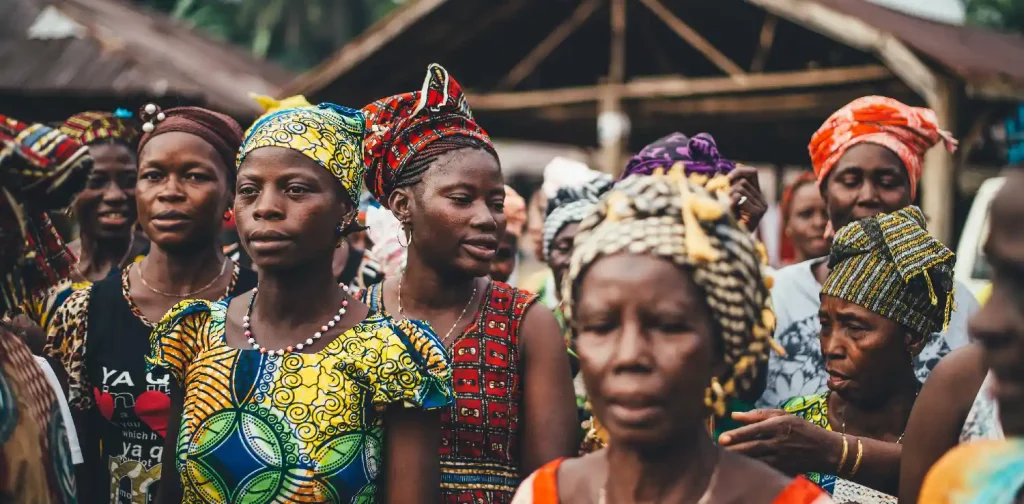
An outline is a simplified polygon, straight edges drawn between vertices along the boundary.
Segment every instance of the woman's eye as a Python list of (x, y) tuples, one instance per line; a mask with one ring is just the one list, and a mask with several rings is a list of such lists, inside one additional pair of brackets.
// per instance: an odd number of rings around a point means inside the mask
[(244, 196), (256, 195), (257, 191), (256, 188), (252, 186), (243, 186), (237, 190), (237, 194)]
[(163, 174), (160, 172), (154, 170), (152, 171), (147, 171), (140, 174), (138, 178), (145, 180), (158, 180), (163, 178)]
[(462, 204), (468, 204), (471, 202), (471, 198), (466, 195), (455, 194), (457, 195), (449, 195), (449, 199), (457, 203)]
[(286, 192), (290, 194), (300, 194), (309, 192), (307, 188), (303, 186), (297, 185), (291, 185), (287, 187)]

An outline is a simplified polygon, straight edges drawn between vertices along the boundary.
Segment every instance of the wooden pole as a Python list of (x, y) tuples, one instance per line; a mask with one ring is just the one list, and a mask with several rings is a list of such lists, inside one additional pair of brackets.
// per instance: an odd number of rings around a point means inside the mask
[[(928, 219), (928, 229), (931, 235), (951, 248), (955, 248), (953, 232), (953, 214), (956, 191), (955, 186), (955, 167), (954, 158), (941, 143), (925, 154), (923, 173), (919, 186), (922, 209)], [(928, 100), (928, 107), (935, 111), (940, 127), (956, 133), (956, 93), (952, 83), (947, 78), (941, 77), (935, 80), (934, 99)]]
[(598, 119), (599, 140), (602, 152), (602, 170), (617, 175), (628, 139), (628, 127), (624, 131), (623, 126), (629, 122), (623, 111), (621, 85), (625, 82), (626, 70), (626, 0), (612, 0), (610, 18), (610, 56), (608, 76), (601, 90)]

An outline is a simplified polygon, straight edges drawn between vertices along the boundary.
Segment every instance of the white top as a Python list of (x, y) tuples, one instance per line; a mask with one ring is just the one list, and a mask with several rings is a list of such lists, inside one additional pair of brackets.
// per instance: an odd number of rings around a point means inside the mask
[(84, 460), (80, 447), (74, 422), (64, 393), (56, 376), (49, 363), (45, 358), (38, 356), (33, 356), (46, 377), (47, 381), (53, 390), (57, 399), (66, 428), (73, 465), (83, 464)]
[(959, 438), (961, 444), (977, 440), (999, 440), (1004, 439), (1004, 434), (998, 414), (998, 405), (990, 392), (990, 388), (995, 376), (989, 372), (979, 390), (966, 419)]
[[(827, 390), (827, 375), (819, 341), (820, 326), (819, 315), (821, 287), (811, 268), (828, 258), (817, 258), (779, 269), (773, 276), (772, 300), (777, 320), (775, 339), (787, 352), (784, 358), (772, 351), (770, 358), (766, 390), (757, 404), (757, 408), (776, 408), (790, 398), (817, 394)], [(967, 319), (980, 308), (977, 300), (963, 283), (955, 282), (954, 309), (946, 332), (933, 334), (915, 360), (917, 378), (923, 382), (940, 359), (951, 351), (969, 342)]]

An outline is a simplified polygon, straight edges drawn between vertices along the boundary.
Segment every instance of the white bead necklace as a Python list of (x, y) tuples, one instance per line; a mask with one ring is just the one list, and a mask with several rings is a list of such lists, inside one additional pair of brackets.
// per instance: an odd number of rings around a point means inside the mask
[(290, 345), (282, 349), (272, 350), (258, 344), (251, 330), (251, 314), (258, 291), (258, 287), (254, 288), (247, 311), (244, 317), (242, 326), (244, 335), (248, 342), (254, 349), (270, 356), (283, 355), (297, 350), (300, 351), (304, 348), (311, 345), (336, 325), (340, 321), (347, 311), (349, 289), (347, 285), (339, 285), (344, 292), (343, 300), (337, 314), (317, 331), (312, 337), (294, 345)]

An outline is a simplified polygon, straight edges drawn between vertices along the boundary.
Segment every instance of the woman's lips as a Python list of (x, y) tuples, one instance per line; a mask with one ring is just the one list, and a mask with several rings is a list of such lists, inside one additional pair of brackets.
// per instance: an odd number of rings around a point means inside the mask
[(111, 227), (118, 227), (123, 226), (128, 223), (128, 217), (125, 212), (113, 211), (107, 211), (109, 212), (104, 212), (97, 215), (97, 220), (101, 225)]
[(496, 248), (468, 243), (463, 243), (462, 247), (472, 256), (478, 260), (490, 262), (496, 257)]

